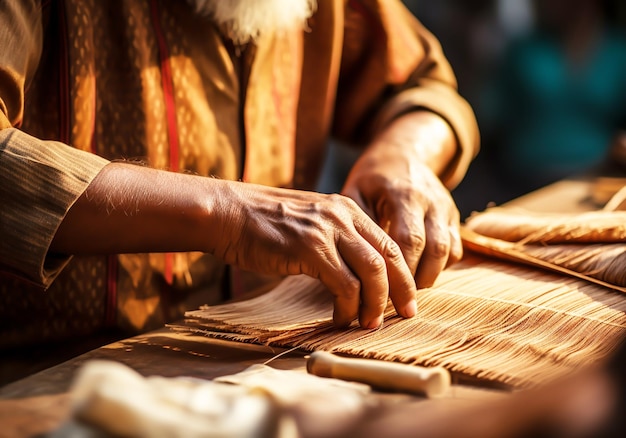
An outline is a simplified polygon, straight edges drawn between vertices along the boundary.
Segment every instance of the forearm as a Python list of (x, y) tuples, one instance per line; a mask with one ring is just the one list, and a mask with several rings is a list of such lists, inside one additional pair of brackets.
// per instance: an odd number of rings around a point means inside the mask
[(445, 120), (435, 113), (420, 110), (402, 115), (392, 121), (373, 141), (351, 169), (342, 192), (356, 201), (389, 235), (401, 248), (406, 262), (414, 276), (418, 288), (431, 286), (439, 273), (446, 266), (460, 259), (462, 255), (462, 248), (458, 232), (459, 214), (446, 184), (451, 165), (455, 174), (460, 172), (456, 137), (452, 129)]
[[(403, 115), (391, 122), (374, 140), (368, 148), (366, 155), (370, 160), (391, 160), (405, 163), (408, 167), (397, 171), (410, 171), (410, 164), (419, 163), (428, 167), (437, 175), (441, 177), (453, 161), (458, 151), (457, 141), (449, 124), (440, 116), (431, 112), (418, 110)], [(397, 160), (403, 156), (406, 160)]]
[(142, 166), (120, 163), (110, 163), (100, 172), (68, 212), (57, 231), (50, 247), (51, 253), (70, 254), (96, 254), (117, 253), (210, 250), (212, 233), (219, 231), (211, 225), (211, 213), (215, 207), (215, 196), (209, 196), (211, 190), (222, 181), (178, 173), (160, 171)]
[(389, 296), (402, 316), (411, 317), (416, 313), (414, 282), (397, 245), (375, 225), (355, 203), (343, 196), (283, 189), (167, 172), (125, 164), (113, 163), (105, 166), (71, 208), (59, 227), (51, 246), (51, 251), (66, 254), (90, 254), (197, 250), (212, 253), (224, 261), (247, 270), (276, 275), (306, 274), (321, 280), (335, 296), (335, 323), (346, 326), (357, 317), (363, 327), (374, 328), (380, 326)]

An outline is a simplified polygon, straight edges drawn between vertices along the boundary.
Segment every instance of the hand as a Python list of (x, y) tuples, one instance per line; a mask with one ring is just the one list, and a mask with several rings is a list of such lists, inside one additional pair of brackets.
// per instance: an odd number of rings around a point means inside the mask
[(122, 163), (111, 163), (101, 171), (67, 213), (50, 246), (50, 252), (61, 254), (111, 254), (147, 252), (200, 251), (211, 253), (243, 269), (274, 275), (306, 274), (319, 279), (335, 297), (334, 320), (337, 325), (346, 326), (358, 316), (362, 328), (374, 328), (380, 326), (389, 296), (401, 317), (412, 317), (416, 314), (415, 285), (397, 244), (366, 215), (351, 199), (343, 196), (274, 188), (158, 170)]
[(274, 188), (250, 184), (221, 181), (220, 193), (210, 215), (216, 219), (211, 252), (229, 263), (251, 271), (283, 275), (306, 274), (320, 280), (334, 296), (334, 322), (340, 326), (346, 326), (357, 317), (363, 328), (377, 328), (382, 322), (384, 312), (389, 296), (400, 316), (411, 317), (416, 313), (414, 281), (397, 244), (381, 229), (350, 199), (343, 196)]
[[(433, 168), (444, 168), (448, 160), (445, 155), (428, 153), (424, 155), (425, 150), (438, 150), (437, 141), (448, 134), (448, 125), (440, 125), (437, 116), (426, 113), (416, 113), (415, 117), (399, 119), (398, 123), (373, 143), (357, 161), (349, 174), (342, 193), (354, 199), (390, 236), (400, 247), (409, 269), (413, 274), (418, 288), (430, 287), (443, 269), (461, 258), (463, 251), (459, 232), (460, 222), (459, 212), (448, 190), (439, 179)], [(420, 125), (428, 130), (421, 131), (433, 144), (420, 147)]]

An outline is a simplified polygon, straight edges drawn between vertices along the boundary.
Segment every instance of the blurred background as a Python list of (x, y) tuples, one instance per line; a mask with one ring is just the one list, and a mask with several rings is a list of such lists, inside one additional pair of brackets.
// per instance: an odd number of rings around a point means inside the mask
[[(626, 2), (622, 0), (411, 0), (404, 0), (405, 4), (428, 29), (438, 37), (457, 77), (460, 92), (474, 108), (481, 132), (481, 151), (464, 180), (453, 192), (463, 219), (472, 212), (485, 209), (489, 203), (499, 204), (563, 178), (606, 164), (612, 147), (626, 148)], [(320, 190), (337, 191), (355, 154), (341, 145), (331, 145), (331, 159), (339, 164), (325, 169)]]

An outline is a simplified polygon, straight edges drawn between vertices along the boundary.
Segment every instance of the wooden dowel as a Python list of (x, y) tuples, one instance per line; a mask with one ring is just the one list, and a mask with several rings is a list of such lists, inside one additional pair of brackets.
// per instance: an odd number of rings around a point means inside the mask
[(436, 397), (446, 392), (450, 386), (451, 379), (448, 371), (442, 367), (424, 367), (393, 362), (370, 359), (340, 357), (324, 351), (316, 351), (311, 354), (307, 362), (307, 372), (322, 377), (328, 377), (368, 384), (382, 390), (411, 393), (431, 397)]

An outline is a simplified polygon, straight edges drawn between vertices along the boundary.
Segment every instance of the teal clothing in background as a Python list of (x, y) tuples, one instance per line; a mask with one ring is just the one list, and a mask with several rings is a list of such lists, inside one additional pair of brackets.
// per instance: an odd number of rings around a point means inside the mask
[(589, 168), (603, 162), (613, 136), (626, 120), (626, 40), (621, 33), (607, 31), (577, 66), (567, 59), (563, 49), (556, 40), (547, 35), (537, 33), (513, 43), (504, 58), (500, 77), (496, 82), (496, 91), (491, 121), (496, 125), (500, 134), (494, 151), (499, 169), (508, 179), (516, 181), (522, 191), (530, 190)]

